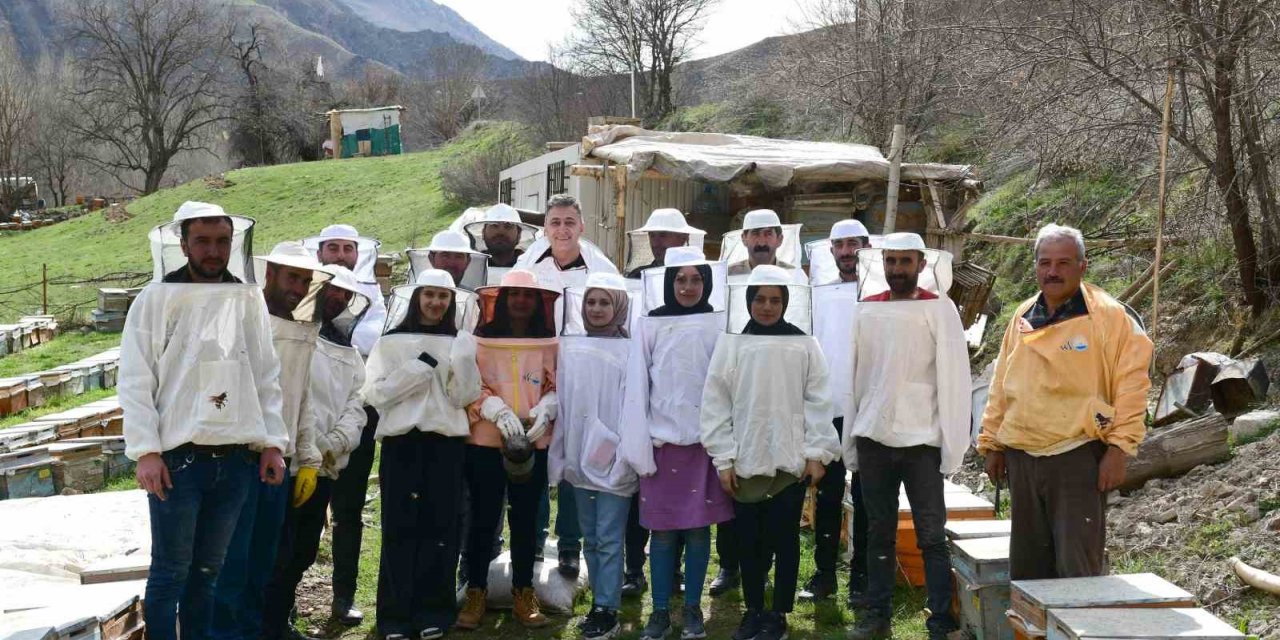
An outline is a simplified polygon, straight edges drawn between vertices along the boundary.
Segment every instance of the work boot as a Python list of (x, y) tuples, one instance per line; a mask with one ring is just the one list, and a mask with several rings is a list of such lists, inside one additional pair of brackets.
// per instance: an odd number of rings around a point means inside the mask
[(459, 629), (471, 630), (478, 629), (486, 612), (487, 590), (480, 588), (467, 588), (464, 603), (459, 612), (454, 626)]
[(602, 606), (594, 606), (580, 629), (585, 640), (607, 640), (612, 638), (619, 632), (620, 627), (617, 616), (617, 612)]
[(332, 604), (331, 610), (332, 618), (337, 622), (342, 625), (351, 627), (360, 625), (363, 621), (363, 616), (362, 612), (355, 608), (352, 600), (347, 598), (339, 598), (335, 597)]
[(787, 633), (788, 629), (785, 614), (778, 612), (764, 612), (761, 617), (761, 632), (756, 636), (756, 640), (785, 640), (789, 637)]
[(797, 595), (801, 601), (821, 601), (829, 598), (836, 593), (837, 589), (835, 576), (829, 573), (819, 571), (814, 574)]
[(754, 609), (747, 609), (744, 613), (740, 624), (732, 637), (735, 640), (755, 640), (761, 634), (762, 628), (762, 620), (764, 615), (762, 611)]
[(671, 621), (669, 611), (664, 609), (655, 609), (650, 615), (647, 623), (641, 635), (641, 640), (665, 640), (671, 629)]
[(648, 587), (647, 580), (642, 572), (637, 574), (625, 576), (624, 582), (621, 588), (621, 595), (626, 598), (641, 596), (646, 592)]
[(563, 551), (559, 553), (559, 565), (556, 569), (560, 575), (571, 580), (576, 580), (580, 573), (580, 565), (579, 552), (575, 551)]
[(866, 615), (858, 623), (846, 636), (846, 640), (886, 640), (892, 637), (891, 624), (889, 619), (874, 615)]
[(738, 572), (734, 571), (730, 571), (721, 567), (716, 577), (712, 582), (709, 588), (709, 594), (713, 597), (718, 597), (738, 587), (740, 583), (740, 577)]
[(513, 588), (513, 616), (517, 622), (527, 628), (539, 628), (547, 625), (550, 621), (540, 610), (540, 606), (533, 587)]
[(698, 606), (686, 604), (683, 609), (681, 637), (681, 640), (700, 640), (707, 637), (702, 611)]

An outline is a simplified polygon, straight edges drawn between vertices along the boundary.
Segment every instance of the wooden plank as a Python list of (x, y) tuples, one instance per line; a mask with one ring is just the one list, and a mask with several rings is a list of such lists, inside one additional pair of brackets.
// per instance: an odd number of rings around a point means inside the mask
[(1049, 613), (1050, 626), (1047, 630), (1047, 640), (1117, 640), (1172, 639), (1219, 640), (1247, 637), (1202, 608), (1135, 609), (1087, 608), (1083, 609), (1052, 609)]
[(1026, 580), (1013, 582), (1011, 595), (1012, 609), (1029, 624), (1042, 629), (1047, 625), (1047, 610), (1052, 609), (1075, 608), (1128, 608), (1139, 607), (1190, 608), (1196, 606), (1194, 595), (1152, 573), (1049, 580)]
[(941, 202), (939, 198), (935, 181), (929, 179), (927, 182), (929, 200), (936, 219), (936, 224), (939, 229), (945, 229), (948, 227), (943, 210)]
[(96, 584), (146, 579), (149, 574), (150, 559), (149, 554), (136, 554), (111, 558), (94, 563), (86, 567), (79, 572), (81, 584)]
[(948, 538), (954, 540), (963, 540), (979, 538), (1010, 536), (1011, 530), (1011, 521), (1007, 520), (955, 520), (948, 521), (945, 527), (945, 531)]

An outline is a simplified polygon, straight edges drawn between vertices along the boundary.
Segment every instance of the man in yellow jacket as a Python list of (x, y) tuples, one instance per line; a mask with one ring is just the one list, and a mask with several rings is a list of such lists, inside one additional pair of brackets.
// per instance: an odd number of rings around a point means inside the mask
[(1152, 342), (1124, 306), (1101, 289), (1081, 282), (1087, 267), (1083, 239), (1077, 229), (1050, 224), (1041, 229), (1035, 242), (1036, 272), (1042, 293), (1020, 304), (1005, 333), (982, 422), (977, 449), (986, 456), (986, 471), (993, 481), (1009, 480), (1012, 514), (1011, 577), (1016, 580), (1079, 577), (1105, 574), (1105, 495), (1123, 482), (1127, 457), (1134, 456), (1145, 433), (1146, 396), (1151, 384), (1147, 373), (1153, 349)]

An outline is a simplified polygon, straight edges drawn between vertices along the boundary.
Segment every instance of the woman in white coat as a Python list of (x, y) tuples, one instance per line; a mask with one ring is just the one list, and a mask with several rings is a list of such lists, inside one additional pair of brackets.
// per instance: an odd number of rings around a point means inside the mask
[[(833, 422), (827, 367), (818, 340), (808, 335), (809, 315), (808, 285), (795, 284), (792, 275), (782, 268), (764, 264), (753, 269), (745, 285), (731, 286), (729, 330), (717, 343), (704, 388), (701, 416), (702, 442), (717, 468), (721, 485), (734, 499), (735, 528), (740, 558), (746, 612), (734, 638), (778, 640), (787, 636), (786, 614), (793, 608), (799, 569), (799, 520), (807, 485), (816, 485), (823, 477), (824, 467), (841, 453)], [(764, 612), (764, 588), (772, 563), (775, 567), (772, 611)]]
[(616, 274), (592, 273), (583, 289), (567, 289), (565, 296), (565, 326), (560, 339), (558, 386), (560, 413), (549, 452), (549, 480), (554, 485), (563, 480), (573, 487), (593, 598), (593, 607), (581, 626), (584, 639), (610, 638), (617, 633), (623, 574), (623, 543), (632, 497), (638, 489), (638, 475), (617, 455), (623, 426), (621, 416), (630, 345), (630, 302), (625, 279)]
[(385, 333), (375, 345), (368, 360), (364, 399), (380, 413), (376, 437), (383, 445), (379, 470), (382, 495), (382, 540), (377, 603), (377, 620), (380, 633), (388, 640), (415, 637), (424, 640), (442, 637), (456, 617), (456, 569), (459, 552), (459, 526), (467, 434), (470, 430), (466, 407), (480, 397), (481, 389), (474, 337), (456, 328), (456, 289), (449, 273), (432, 269), (423, 271), (413, 285), (396, 287)]

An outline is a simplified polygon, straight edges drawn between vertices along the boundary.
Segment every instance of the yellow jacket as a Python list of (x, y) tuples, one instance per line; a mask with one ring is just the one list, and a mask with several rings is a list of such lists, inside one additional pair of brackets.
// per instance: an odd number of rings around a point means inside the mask
[(1032, 298), (1019, 305), (1006, 331), (991, 384), (978, 442), (980, 453), (1012, 447), (1036, 455), (1053, 454), (1097, 438), (1133, 456), (1145, 435), (1144, 419), (1150, 382), (1147, 373), (1154, 346), (1143, 330), (1127, 314), (1123, 306), (1104, 291), (1091, 285), (1081, 284), (1089, 314), (1032, 330), (1023, 317), (1037, 299)]

